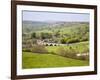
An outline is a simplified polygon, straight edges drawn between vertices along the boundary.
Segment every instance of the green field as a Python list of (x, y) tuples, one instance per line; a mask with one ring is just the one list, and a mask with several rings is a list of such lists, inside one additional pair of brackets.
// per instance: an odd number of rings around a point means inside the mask
[[(78, 53), (84, 53), (88, 48), (89, 50), (89, 42), (87, 41), (83, 42), (82, 42), (69, 45), (65, 46), (46, 46), (46, 48), (48, 51), (49, 52), (55, 52), (56, 53), (58, 49), (62, 48), (66, 50), (72, 51), (72, 50), (73, 49), (75, 51)], [(70, 47), (71, 48), (72, 48), (71, 50)]]
[(89, 64), (89, 62), (87, 61), (73, 59), (67, 58), (61, 56), (50, 54), (45, 53), (45, 54), (34, 53), (28, 52), (23, 52), (22, 57), (22, 68), (25, 69), (29, 68), (27, 69), (32, 68), (42, 68), (57, 67), (66, 67), (71, 66), (69, 67), (74, 66), (88, 66)]

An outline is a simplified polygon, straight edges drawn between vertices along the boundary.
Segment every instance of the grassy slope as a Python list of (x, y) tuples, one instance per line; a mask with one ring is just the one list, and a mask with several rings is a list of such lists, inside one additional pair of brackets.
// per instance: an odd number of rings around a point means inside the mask
[(57, 52), (57, 50), (61, 47), (62, 47), (66, 50), (67, 48), (68, 50), (70, 46), (71, 47), (80, 53), (81, 53), (86, 49), (89, 47), (89, 42), (87, 41), (83, 41), (85, 42), (81, 42), (67, 46), (46, 46), (47, 50), (50, 52)]
[(23, 69), (28, 68), (43, 68), (56, 67), (60, 67), (75, 66), (87, 66), (90, 64), (86, 61), (84, 61), (72, 59), (63, 57), (57, 55), (47, 54), (40, 54), (28, 52), (23, 52), (22, 59), (23, 60), (22, 63), (23, 61), (22, 66)]

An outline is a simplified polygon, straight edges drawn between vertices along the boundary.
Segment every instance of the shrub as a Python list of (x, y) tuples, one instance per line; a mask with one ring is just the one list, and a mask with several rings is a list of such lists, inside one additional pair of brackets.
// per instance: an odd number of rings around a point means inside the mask
[(58, 47), (56, 54), (58, 55), (65, 56), (66, 54), (66, 52), (64, 48), (60, 47), (59, 49)]
[(40, 34), (42, 39), (47, 39), (50, 38), (48, 39), (52, 38), (52, 34), (50, 33), (41, 32), (41, 34)]
[(67, 51), (65, 52), (67, 52), (65, 56), (66, 57), (75, 59), (73, 58), (77, 58), (76, 57), (75, 53), (70, 53)]
[(67, 40), (67, 43), (75, 43), (81, 41), (77, 38), (71, 38)]
[(82, 60), (89, 60), (89, 57), (87, 56), (79, 56), (79, 57), (75, 54), (79, 53), (72, 48), (72, 47), (67, 49), (61, 48), (62, 47), (58, 48), (58, 49), (56, 53), (58, 55), (69, 58)]
[(47, 53), (48, 52), (46, 48), (44, 47), (46, 46), (38, 45), (34, 45), (32, 49), (32, 52), (35, 53)]
[(36, 38), (36, 33), (34, 31), (31, 35), (31, 38)]
[(56, 53), (52, 51), (50, 52), (48, 52), (48, 53), (56, 55)]
[(66, 44), (66, 40), (67, 39), (63, 38), (59, 41), (63, 44)]
[(31, 52), (31, 49), (27, 48), (26, 49), (22, 49), (23, 52)]
[(77, 53), (74, 49), (70, 48), (71, 49), (66, 49), (66, 53), (65, 57), (71, 58), (75, 59), (76, 57), (76, 53)]

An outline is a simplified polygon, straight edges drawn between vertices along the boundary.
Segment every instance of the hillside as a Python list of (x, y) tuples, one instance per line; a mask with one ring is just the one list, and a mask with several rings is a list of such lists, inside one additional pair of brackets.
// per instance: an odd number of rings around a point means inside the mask
[(23, 61), (23, 68), (34, 68), (57, 67), (77, 66), (88, 66), (89, 64), (89, 23), (87, 22), (60, 22), (62, 21), (56, 22), (49, 21), (45, 22), (40, 22), (34, 21), (36, 22), (30, 21), (23, 21), (23, 25), (22, 42), (22, 49), (23, 55), (22, 53)]
[(22, 56), (23, 61), (22, 66), (23, 64), (23, 69), (32, 68), (42, 68), (57, 67), (63, 67), (67, 66), (66, 67), (70, 66), (74, 66), (72, 67), (77, 66), (84, 66), (89, 65), (88, 61), (77, 60), (75, 59), (66, 58), (61, 56), (49, 54), (40, 54), (28, 52), (23, 52), (23, 58)]

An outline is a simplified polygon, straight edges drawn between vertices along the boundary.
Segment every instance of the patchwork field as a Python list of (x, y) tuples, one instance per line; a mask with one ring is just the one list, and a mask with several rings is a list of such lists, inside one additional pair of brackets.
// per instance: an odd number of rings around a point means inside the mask
[(40, 54), (29, 52), (23, 52), (22, 58), (23, 62), (22, 63), (22, 67), (23, 69), (32, 68), (42, 68), (57, 67), (64, 67), (67, 66), (65, 67), (71, 66), (69, 67), (74, 66), (85, 66), (89, 65), (89, 62), (87, 61), (73, 59), (67, 58), (57, 55), (50, 54), (44, 53), (45, 54)]

